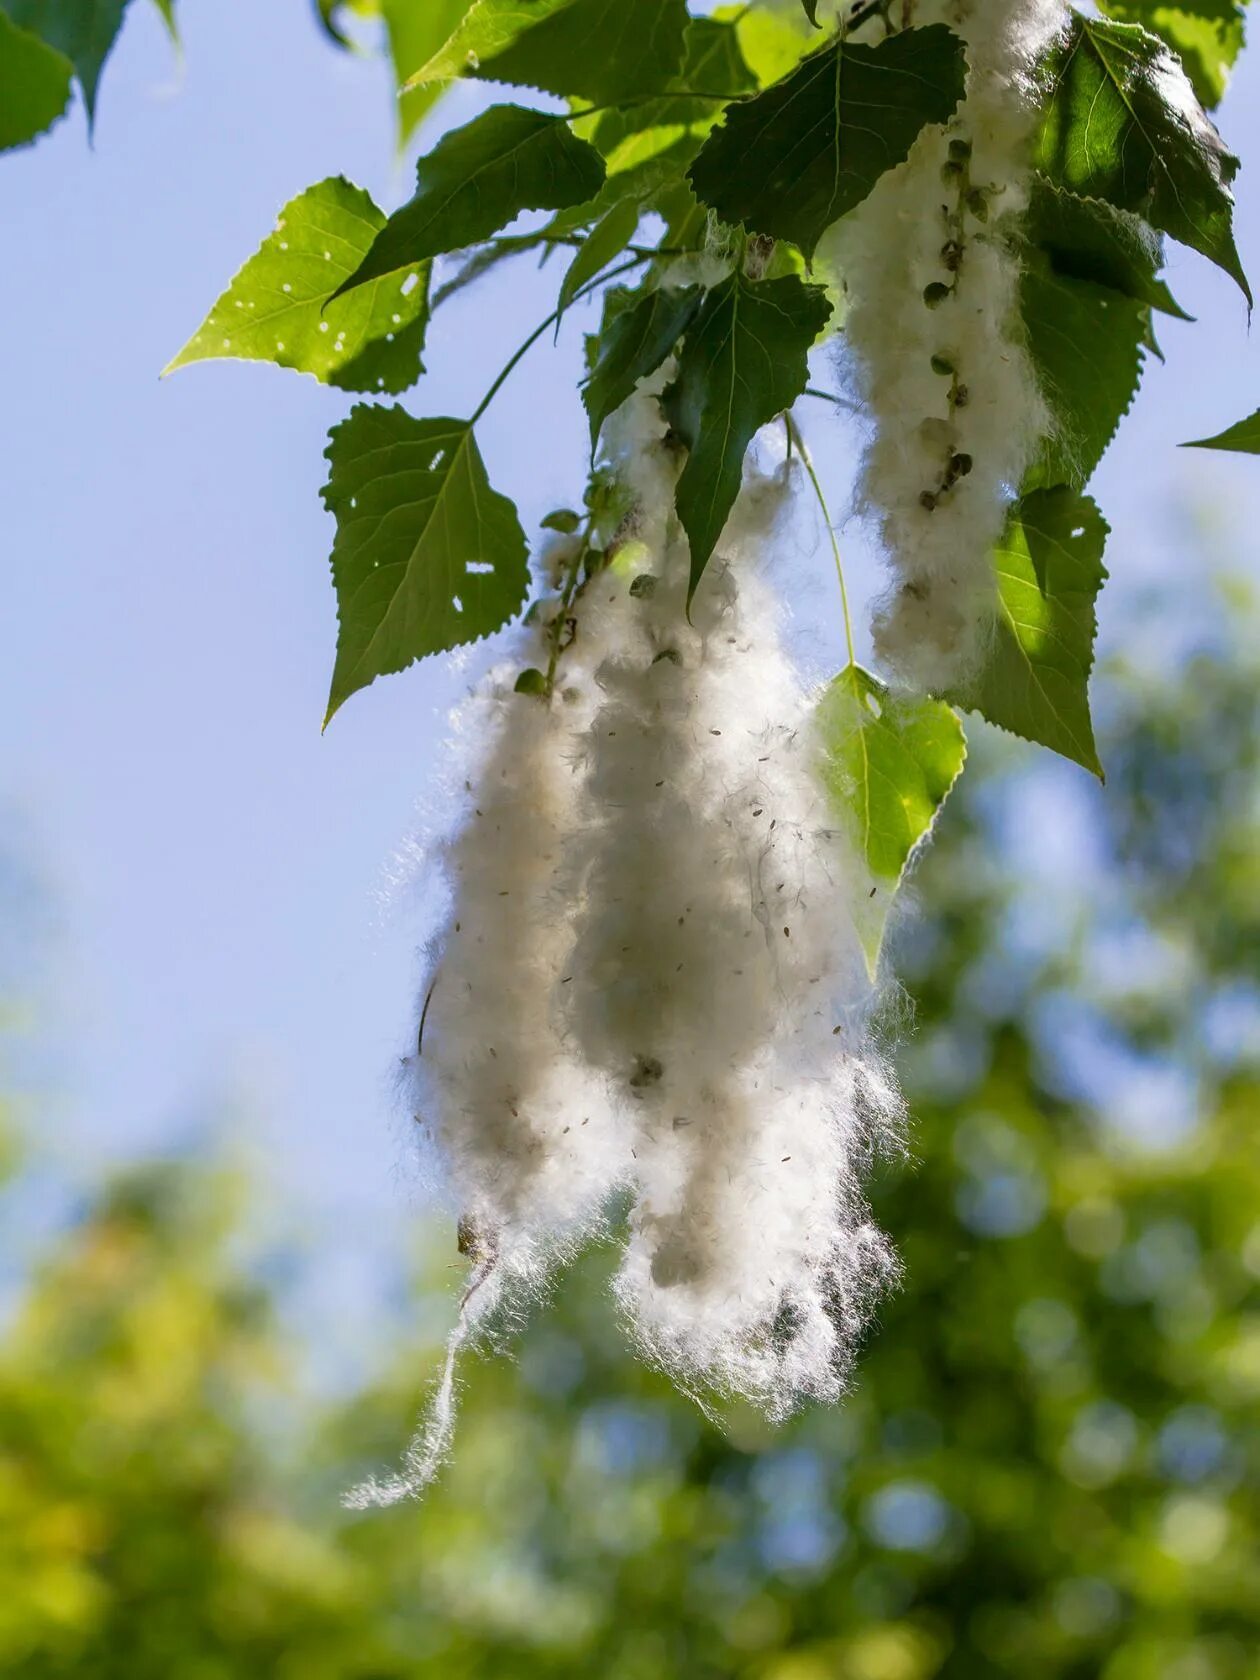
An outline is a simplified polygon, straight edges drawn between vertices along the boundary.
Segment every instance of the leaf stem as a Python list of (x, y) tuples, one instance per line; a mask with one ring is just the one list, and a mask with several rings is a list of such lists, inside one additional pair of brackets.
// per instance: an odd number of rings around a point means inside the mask
[[(470, 430), (479, 421), (518, 364), (533, 346), (560, 318), (562, 311), (558, 309), (547, 316), (516, 350), (491, 385), (469, 421)], [(572, 301), (576, 301), (590, 291), (639, 266), (648, 258), (636, 256), (615, 268), (600, 275), (576, 292)]]
[(570, 561), (561, 594), (557, 613), (548, 628), (549, 656), (545, 679), (545, 696), (549, 702), (553, 696), (558, 663), (563, 650), (562, 640), (570, 609), (576, 596), (580, 591), (579, 585), (582, 569), (591, 550), (593, 515), (588, 518), (581, 542)]
[(851, 667), (857, 663), (852, 620), (842, 556), (826, 499), (811, 454), (797, 423), (791, 413), (785, 413), (785, 421), (790, 439), (794, 442), (812, 486), (824, 519), (835, 562), (840, 592), (848, 656)]

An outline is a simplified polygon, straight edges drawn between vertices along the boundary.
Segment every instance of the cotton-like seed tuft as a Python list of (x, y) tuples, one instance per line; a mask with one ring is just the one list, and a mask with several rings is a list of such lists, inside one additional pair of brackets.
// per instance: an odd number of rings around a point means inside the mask
[(411, 1103), (441, 1158), (472, 1272), (431, 1409), (400, 1473), (355, 1491), (353, 1503), (385, 1502), (422, 1490), (450, 1449), (457, 1357), (462, 1345), (500, 1315), (518, 1313), (557, 1263), (601, 1224), (615, 1195), (629, 1198), (629, 1225), (615, 1299), (642, 1351), (688, 1388), (748, 1397), (774, 1417), (843, 1391), (871, 1300), (896, 1268), (861, 1199), (867, 1155), (898, 1138), (901, 1103), (866, 1031), (873, 1000), (851, 913), (870, 888), (867, 874), (835, 826), (820, 777), (813, 699), (781, 645), (778, 605), (757, 571), (792, 496), (791, 470), (751, 475), (687, 616), (688, 552), (672, 511), (678, 465), (656, 397), (668, 368), (623, 405), (605, 430), (605, 447), (630, 505), (605, 567), (592, 576), (575, 608), (577, 627), (552, 700), (513, 691), (519, 664), (546, 665), (545, 631), (532, 630), (458, 717), (459, 735), (482, 744), (461, 825), (444, 854), (451, 905), (422, 999), (420, 1041), (408, 1064)]
[(843, 276), (848, 303), (842, 356), (872, 430), (859, 495), (877, 527), (893, 572), (893, 584), (874, 622), (877, 651), (892, 670), (919, 690), (946, 692), (971, 672), (984, 654), (997, 606), (992, 552), (1049, 420), (1022, 338), (1018, 310), (1020, 217), (1027, 205), (1037, 107), (1029, 76), (1034, 60), (1067, 20), (1064, 0), (917, 0), (914, 23), (948, 23), (966, 42), (969, 66), (965, 97), (951, 123), (923, 131), (905, 162), (884, 176), (864, 204), (836, 226), (825, 252)]

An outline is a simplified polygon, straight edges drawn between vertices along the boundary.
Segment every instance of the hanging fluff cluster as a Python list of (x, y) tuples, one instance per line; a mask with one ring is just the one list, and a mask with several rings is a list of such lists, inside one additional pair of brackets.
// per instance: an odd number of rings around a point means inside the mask
[(672, 515), (677, 465), (652, 387), (633, 396), (605, 429), (605, 443), (632, 503), (625, 553), (590, 580), (552, 702), (510, 691), (515, 662), (473, 702), (462, 727), (491, 744), (470, 783), (468, 816), (446, 854), (452, 906), (427, 995), (420, 1048), (409, 1064), (414, 1108), (445, 1163), (473, 1270), (438, 1392), (401, 1475), (357, 1490), (357, 1502), (388, 1501), (424, 1487), (450, 1446), (458, 1347), (483, 1323), (519, 1311), (579, 1241), (601, 1228), (612, 1197), (624, 1194), (632, 1211), (615, 1296), (641, 1351), (689, 1389), (748, 1397), (773, 1417), (842, 1393), (870, 1305), (896, 1268), (863, 1203), (860, 1184), (869, 1151), (899, 1137), (900, 1099), (866, 1033), (872, 997), (851, 914), (870, 881), (831, 820), (818, 774), (812, 699), (783, 648), (774, 598), (757, 575), (757, 557), (791, 495), (787, 468), (748, 483), (687, 617), (688, 553)]
[(945, 23), (964, 39), (970, 68), (965, 97), (950, 125), (924, 130), (904, 163), (884, 176), (864, 203), (833, 230), (827, 255), (842, 275), (847, 297), (844, 366), (873, 430), (860, 488), (861, 502), (876, 523), (895, 578), (875, 622), (876, 650), (891, 669), (919, 690), (946, 692), (976, 666), (983, 653), (997, 601), (991, 556), (1012, 500), (1047, 428), (1047, 416), (1021, 336), (1018, 308), (1020, 265), (1018, 226), (1030, 186), (1029, 150), (1038, 118), (1030, 68), (1067, 18), (1065, 0), (913, 0), (913, 24)]

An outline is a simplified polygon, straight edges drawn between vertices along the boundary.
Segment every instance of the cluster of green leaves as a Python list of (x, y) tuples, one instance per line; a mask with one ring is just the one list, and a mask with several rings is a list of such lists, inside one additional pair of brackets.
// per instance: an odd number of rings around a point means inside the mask
[[(316, 1234), (277, 1252), (275, 1184), (259, 1192), (266, 1228), (236, 1228), (241, 1186), (193, 1161), (141, 1171), (87, 1204), (53, 1247), (0, 1330), (0, 1670), (25, 1680), (252, 1680), (268, 1674), (315, 1680), (673, 1680), (1252, 1680), (1260, 1637), (1257, 1404), (1260, 1400), (1260, 1167), (1254, 1147), (1256, 946), (1260, 931), (1260, 674), (1255, 603), (1228, 602), (1234, 650), (1109, 677), (1102, 735), (1112, 777), (1106, 800), (1076, 782), (1090, 871), (1004, 855), (994, 836), (1025, 828), (1026, 771), (997, 736), (981, 742), (955, 812), (926, 861), (926, 909), (902, 955), (920, 1029), (903, 1065), (917, 1121), (911, 1162), (889, 1165), (876, 1187), (877, 1216), (905, 1254), (905, 1288), (887, 1305), (851, 1398), (774, 1430), (738, 1411), (720, 1429), (624, 1347), (597, 1254), (542, 1309), (512, 1358), (469, 1360), (456, 1457), (421, 1505), (351, 1517), (337, 1511), (340, 1491), (396, 1456), (459, 1289), (449, 1226), (424, 1256), (414, 1317), (434, 1327), (397, 1347), (385, 1374), (351, 1391), (318, 1389), (279, 1332), (273, 1289), (287, 1280), (310, 1307)], [(1195, 1088), (1194, 1119), (1162, 1146), (1112, 1127), (1073, 1077), (1119, 1061), (1126, 1084), (1150, 1087), (1153, 1069)], [(1179, 611), (1177, 595), (1155, 603), (1156, 624)]]
[[(384, 19), (404, 95), (403, 133), (456, 77), (514, 85), (529, 103), (494, 103), (419, 158), (414, 195), (389, 217), (340, 178), (321, 183), (294, 199), (174, 364), (223, 355), (269, 360), (368, 396), (405, 391), (419, 376), (432, 313), (456, 290), (524, 252), (569, 251), (555, 313), (529, 342), (560, 321), (578, 296), (604, 291), (602, 329), (590, 337), (583, 393), (596, 461), (601, 425), (641, 380), (675, 359), (661, 407), (684, 454), (676, 511), (689, 542), (693, 594), (719, 542), (754, 435), (806, 392), (810, 351), (841, 323), (814, 259), (822, 233), (860, 204), (928, 126), (949, 123), (964, 95), (967, 67), (963, 42), (944, 25), (895, 28), (897, 8), (867, 6), (819, 40), (817, 9), (730, 8), (693, 18), (684, 0), (355, 0), (348, 10)], [(1249, 293), (1233, 240), (1230, 185), (1236, 166), (1198, 99), (1216, 99), (1241, 41), (1241, 11), (1228, 0), (1186, 0), (1183, 5), (1109, 5), (1104, 19), (1074, 12), (1035, 73), (1042, 107), (1021, 299), (1026, 338), (1052, 422), (993, 559), (999, 613), (986, 664), (957, 693), (895, 697), (852, 658), (828, 695), (829, 785), (876, 882), (865, 940), (873, 963), (897, 885), (964, 761), (957, 707), (1101, 771), (1087, 700), (1107, 526), (1085, 487), (1136, 392), (1158, 313), (1182, 314), (1159, 275), (1164, 235), (1202, 252)], [(527, 343), (468, 417), (417, 419), (400, 407), (365, 402), (332, 431), (325, 501), (338, 520), (332, 565), (341, 628), (327, 716), (375, 677), (488, 634), (522, 611), (528, 586), (527, 541), (513, 504), (488, 483), (474, 428)], [(614, 530), (599, 528), (592, 478), (581, 561), (588, 571), (607, 557)], [(572, 602), (573, 578), (541, 608), (553, 628)], [(875, 22), (878, 41), (852, 38), (853, 16)], [(551, 684), (532, 672), (522, 682), (546, 700)]]

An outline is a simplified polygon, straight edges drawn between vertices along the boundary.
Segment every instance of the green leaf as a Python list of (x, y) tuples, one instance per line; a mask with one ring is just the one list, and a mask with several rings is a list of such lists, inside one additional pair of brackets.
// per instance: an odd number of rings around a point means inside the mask
[(861, 901), (855, 918), (872, 975), (876, 971), (889, 912), (914, 850), (925, 840), (966, 759), (966, 742), (960, 720), (950, 706), (936, 699), (896, 694), (862, 668), (853, 663), (832, 681), (820, 702), (818, 720), (824, 752), (822, 776), (831, 801), (870, 872), (874, 891)]
[(1028, 350), (1053, 422), (1051, 434), (1044, 442), (1040, 461), (1030, 474), (1026, 487), (1066, 484), (1083, 489), (1104, 454), (1135, 395), (1141, 374), (1149, 324), (1149, 308), (1113, 289), (1057, 273), (1045, 257), (1029, 260), (1021, 281), (1020, 296)]
[(72, 66), (68, 58), (34, 34), (17, 26), (0, 10), (0, 151), (27, 145), (51, 127), (64, 114), (71, 95)]
[(36, 34), (71, 61), (82, 87), (90, 131), (94, 120), (96, 97), (101, 71), (121, 26), (127, 0), (4, 0), (4, 9), (13, 23)]
[(470, 422), (446, 418), (417, 420), (398, 407), (359, 405), (330, 433), (330, 476), (322, 497), (338, 523), (331, 563), (339, 613), (338, 647), (325, 725), (347, 698), (380, 675), (401, 670), (417, 659), (476, 640), (498, 629), (522, 606), (528, 582), (526, 541), (513, 503), (490, 487)]
[(1156, 275), (1164, 260), (1162, 242), (1140, 218), (1098, 199), (1086, 199), (1062, 190), (1039, 177), (1035, 180), (1024, 227), (1027, 239), (1046, 253), (1053, 271), (1065, 278), (1089, 281), (1184, 320), (1191, 319)]
[(500, 105), (486, 111), (465, 126), (448, 133), (417, 165), (417, 192), (389, 218), (356, 271), (338, 289), (342, 292), (442, 253), (463, 249), (488, 238), (526, 209), (556, 209), (585, 202), (597, 193), (605, 178), (603, 161), (593, 147), (572, 135), (564, 118), (512, 105)]
[(683, 65), (669, 86), (712, 98), (685, 98), (680, 91), (656, 100), (636, 102), (622, 109), (607, 110), (578, 129), (606, 156), (610, 176), (676, 146), (685, 137), (694, 141), (691, 155), (722, 113), (717, 96), (732, 96), (756, 90), (757, 81), (742, 55), (737, 24), (725, 19), (695, 18), (687, 25)]
[(1100, 10), (1114, 19), (1140, 24), (1161, 37), (1179, 57), (1201, 102), (1210, 109), (1219, 103), (1228, 85), (1230, 73), (1244, 43), (1244, 16), (1241, 7), (1232, 0), (1181, 0), (1175, 4), (1164, 4), (1157, 0), (1100, 0)]
[(463, 17), (439, 48), (410, 75), (407, 86), (412, 87), (447, 81), (469, 73), (511, 45), (522, 33), (572, 4), (574, 0), (474, 0), (463, 7)]
[(1135, 25), (1103, 22), (1075, 13), (1068, 31), (1042, 64), (1047, 109), (1036, 151), (1037, 164), (1055, 183), (1083, 196), (1102, 198), (1124, 210), (1137, 212), (1159, 229), (1205, 255), (1233, 277), (1251, 303), (1251, 293), (1236, 250), (1232, 228), (1233, 199), (1229, 187), (1239, 165), (1200, 106), (1183, 69), (1163, 41)]
[(884, 172), (902, 161), (925, 124), (946, 122), (962, 96), (965, 74), (963, 43), (942, 24), (894, 33), (874, 47), (839, 40), (808, 57), (782, 81), (753, 98), (728, 107), (724, 123), (708, 137), (689, 173), (698, 198), (728, 222), (743, 224), (747, 229), (791, 240), (810, 258), (825, 229), (864, 200)]
[(1089, 710), (1088, 689), (1096, 631), (1095, 600), (1107, 575), (1102, 559), (1108, 528), (1094, 501), (1063, 485), (1026, 494), (1015, 507), (994, 559), (999, 591), (999, 612), (986, 662), (973, 680), (945, 697), (964, 709), (976, 711), (1001, 728), (1048, 747), (1102, 777)]
[(817, 15), (819, 0), (801, 0), (802, 7), (809, 22), (815, 28), (821, 27), (818, 23)]
[(621, 254), (634, 237), (641, 217), (641, 207), (632, 199), (623, 199), (613, 205), (594, 226), (577, 252), (565, 275), (560, 288), (558, 307), (561, 314), (568, 309), (578, 292)]
[(446, 80), (461, 74), (529, 86), (564, 97), (581, 97), (600, 104), (665, 88), (682, 63), (687, 11), (685, 0), (545, 0), (477, 0), (451, 39), (412, 79), (417, 83)]
[(1187, 443), (1181, 446), (1227, 451), (1260, 454), (1260, 410), (1213, 437)]
[(406, 85), (413, 73), (449, 39), (467, 10), (467, 0), (381, 0), (381, 12), (386, 25), (395, 80), (400, 92), (398, 103), (398, 143), (401, 148), (443, 94), (440, 83), (407, 89)]
[(639, 380), (655, 372), (671, 353), (700, 310), (703, 294), (698, 286), (676, 290), (651, 289), (634, 305), (621, 308), (610, 324), (607, 320), (601, 337), (599, 357), (582, 394), (589, 418), (592, 449), (604, 420), (630, 396)]
[(740, 488), (744, 456), (755, 431), (791, 406), (808, 382), (808, 353), (832, 312), (823, 288), (805, 285), (796, 275), (754, 284), (736, 272), (707, 294), (695, 321), (685, 336), (676, 378), (664, 397), (666, 411), (690, 453), (677, 485), (677, 512), (689, 539), (691, 559), (689, 595), (693, 595), (717, 543)]
[(367, 193), (338, 176), (310, 187), (281, 210), (276, 227), (219, 298), (203, 324), (164, 371), (168, 373), (196, 361), (227, 358), (270, 361), (346, 390), (400, 392), (414, 383), (422, 371), (421, 356), (428, 317), (428, 266), (420, 265), (362, 287), (351, 296), (330, 300), (363, 260), (386, 219)]

